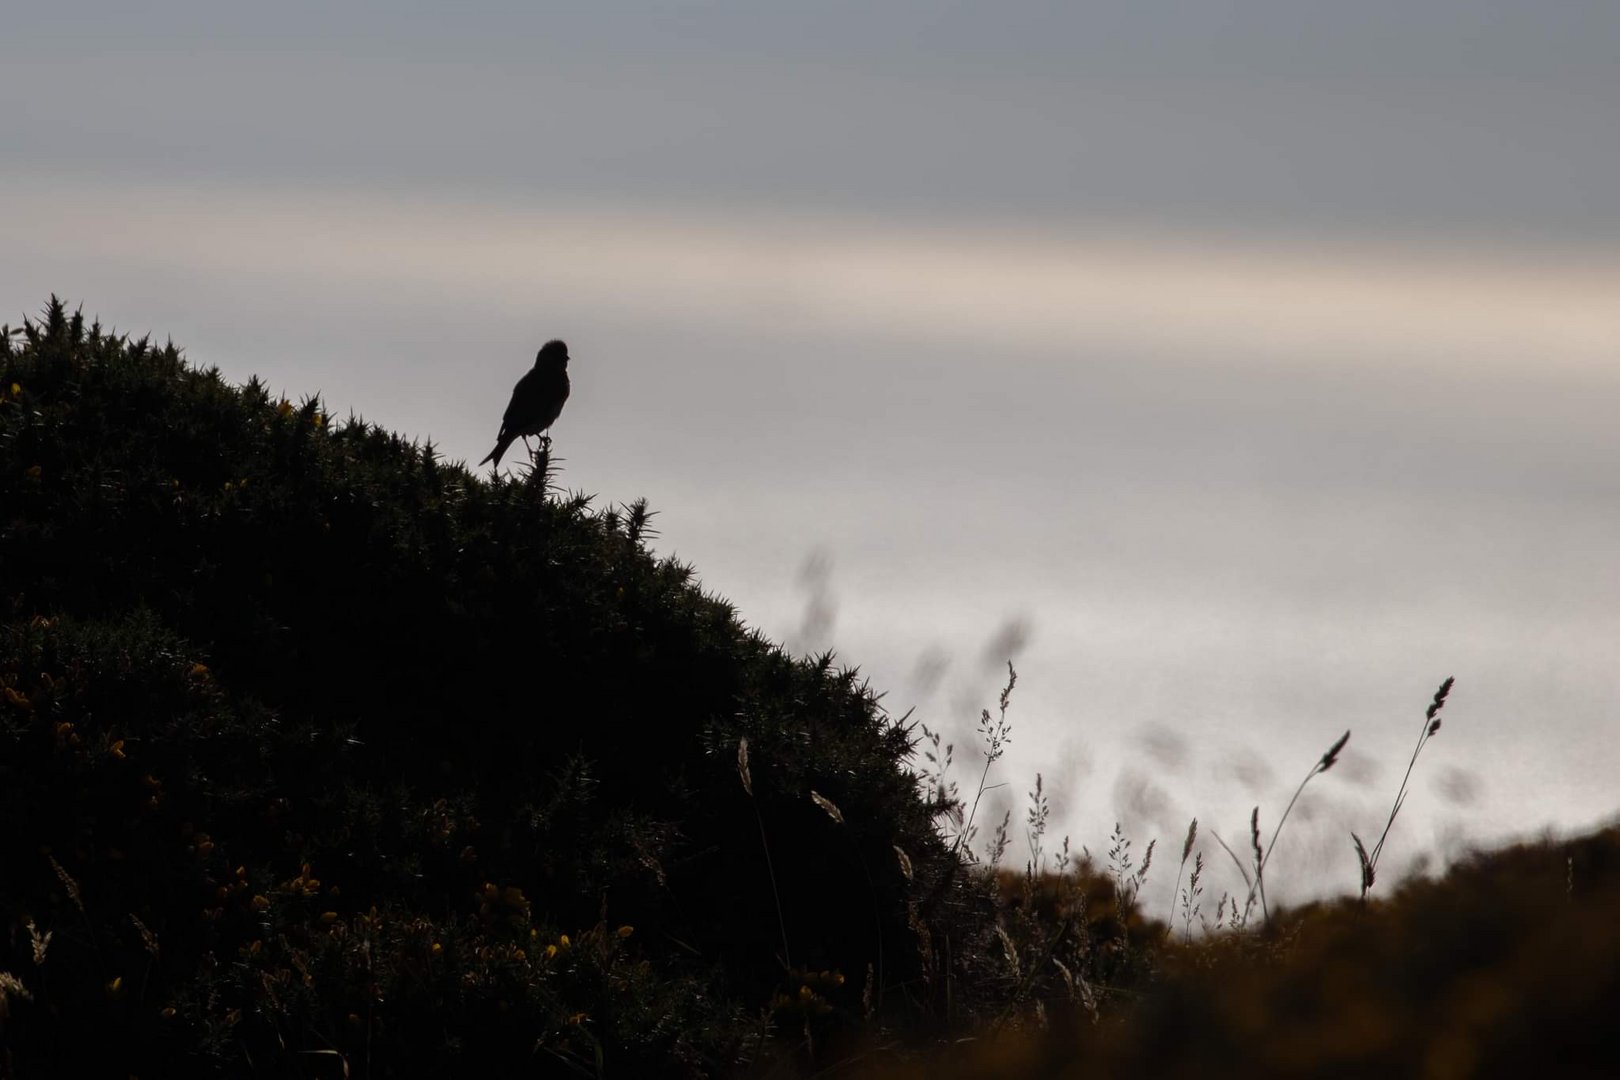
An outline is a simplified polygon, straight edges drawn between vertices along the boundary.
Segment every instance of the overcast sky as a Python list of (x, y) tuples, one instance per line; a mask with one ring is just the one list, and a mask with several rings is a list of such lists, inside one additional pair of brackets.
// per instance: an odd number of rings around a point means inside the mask
[(685, 557), (752, 622), (801, 650), (833, 645), (904, 711), (965, 737), (1011, 652), (1021, 673), (1001, 796), (1020, 796), (1040, 769), (1075, 841), (1099, 850), (1114, 819), (1173, 848), (1189, 817), (1240, 837), (1253, 804), (1274, 816), (1311, 762), (1347, 727), (1351, 756), (1302, 803), (1300, 830), (1279, 848), (1276, 877), (1355, 885), (1348, 829), (1377, 832), (1435, 685), (1454, 674), (1458, 687), (1390, 849), (1394, 861), (1545, 827), (1580, 828), (1614, 816), (1620, 718), (1620, 139), (1620, 7), (1606, 2), (999, 4), (236, 4), (38, 4), (10, 14), (0, 49), (0, 319), (16, 322), (54, 291), (122, 329), (172, 336), (193, 358), (425, 438), (472, 462), (487, 452), (511, 386), (548, 336), (570, 341), (575, 393), (555, 431), (567, 486), (661, 508), (659, 549)]

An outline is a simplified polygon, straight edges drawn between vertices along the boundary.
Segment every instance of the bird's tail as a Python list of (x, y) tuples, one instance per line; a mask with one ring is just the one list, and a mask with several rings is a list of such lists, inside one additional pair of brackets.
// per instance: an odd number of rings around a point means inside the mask
[(495, 447), (485, 459), (479, 463), (479, 467), (493, 460), (494, 466), (498, 468), (501, 458), (510, 445), (512, 440), (508, 438), (499, 439)]

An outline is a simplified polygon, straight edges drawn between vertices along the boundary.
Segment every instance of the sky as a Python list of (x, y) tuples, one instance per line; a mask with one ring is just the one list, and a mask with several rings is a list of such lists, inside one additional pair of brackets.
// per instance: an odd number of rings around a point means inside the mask
[(554, 431), (564, 486), (659, 509), (657, 549), (695, 563), (705, 585), (797, 652), (834, 648), (904, 711), (954, 740), (961, 783), (977, 775), (973, 726), (1015, 660), (1012, 749), (991, 774), (988, 818), (1013, 810), (1014, 860), (1022, 860), (1025, 794), (1041, 772), (1060, 830), (1098, 854), (1117, 820), (1136, 844), (1178, 848), (1189, 817), (1237, 842), (1255, 805), (1272, 822), (1307, 769), (1345, 728), (1354, 732), (1343, 764), (1308, 788), (1268, 873), (1268, 891), (1288, 897), (1357, 884), (1349, 831), (1378, 832), (1437, 684), (1458, 683), (1388, 846), (1394, 870), (1439, 866), (1477, 844), (1612, 821), (1620, 757), (1620, 331), (1619, 7), (1599, 1), (1073, 3), (244, 4), (202, 3), (34, 5), (11, 16), (0, 46), (0, 320), (15, 323), (54, 292), (120, 329), (172, 338), (194, 359), (417, 436), (470, 463), (487, 452), (512, 385), (547, 337), (570, 342), (574, 393)]

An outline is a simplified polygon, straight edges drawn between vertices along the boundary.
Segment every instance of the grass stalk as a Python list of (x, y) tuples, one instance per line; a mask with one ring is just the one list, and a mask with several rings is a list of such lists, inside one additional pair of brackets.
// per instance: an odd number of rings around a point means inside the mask
[(1441, 726), (1441, 720), (1438, 715), (1443, 708), (1454, 683), (1454, 677), (1447, 677), (1439, 687), (1426, 711), (1420, 733), (1382, 833), (1370, 853), (1356, 834), (1352, 834), (1361, 869), (1361, 900), (1365, 900), (1376, 879), (1377, 866), (1386, 842), (1395, 820), (1406, 799), (1408, 786), (1416, 761), (1427, 741), (1437, 733)]
[(1337, 761), (1340, 754), (1348, 742), (1351, 733), (1348, 729), (1310, 769), (1302, 780), (1273, 830), (1269, 842), (1262, 852), (1259, 837), (1258, 806), (1251, 817), (1251, 841), (1255, 856), (1255, 878), (1250, 891), (1251, 904), (1257, 890), (1262, 905), (1263, 915), (1269, 925), (1269, 908), (1266, 900), (1264, 882), (1264, 869), (1271, 855), (1275, 850), (1278, 838), (1287, 819), (1309, 781), (1318, 774), (1327, 772)]

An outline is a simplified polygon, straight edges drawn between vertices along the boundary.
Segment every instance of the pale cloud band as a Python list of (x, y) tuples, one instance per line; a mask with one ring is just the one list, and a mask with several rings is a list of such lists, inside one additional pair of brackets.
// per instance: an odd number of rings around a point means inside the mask
[(1620, 383), (1620, 318), (1611, 301), (1620, 289), (1620, 254), (1446, 250), (1423, 246), (1158, 234), (1109, 228), (1045, 238), (1023, 230), (968, 226), (905, 230), (870, 220), (576, 204), (541, 209), (418, 198), (288, 190), (243, 190), (10, 182), (0, 198), (11, 246), (63, 252), (81, 246), (101, 258), (208, 272), (247, 269), (345, 288), (358, 282), (408, 291), (439, 304), (472, 294), (518, 304), (544, 297), (547, 304), (610, 315), (632, 298), (638, 314), (675, 322), (782, 332), (807, 327), (866, 340), (988, 345), (1009, 351), (1141, 349), (1194, 364), (1428, 366), (1509, 372), (1531, 365), (1542, 372)]

